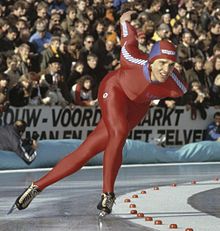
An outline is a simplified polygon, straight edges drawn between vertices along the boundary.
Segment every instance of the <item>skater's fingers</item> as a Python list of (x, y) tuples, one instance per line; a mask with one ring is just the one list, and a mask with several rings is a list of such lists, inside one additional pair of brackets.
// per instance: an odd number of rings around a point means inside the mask
[(120, 18), (120, 23), (124, 23), (125, 21), (130, 22), (131, 20), (131, 15), (136, 13), (136, 11), (128, 11), (124, 13), (123, 13), (121, 17)]

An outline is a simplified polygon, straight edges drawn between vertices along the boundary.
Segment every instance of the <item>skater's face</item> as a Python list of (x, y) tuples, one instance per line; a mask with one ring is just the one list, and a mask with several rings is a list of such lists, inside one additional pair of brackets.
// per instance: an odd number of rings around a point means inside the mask
[(157, 59), (152, 63), (150, 67), (151, 67), (151, 80), (154, 82), (165, 82), (173, 70), (174, 68), (175, 62), (172, 61), (167, 59)]

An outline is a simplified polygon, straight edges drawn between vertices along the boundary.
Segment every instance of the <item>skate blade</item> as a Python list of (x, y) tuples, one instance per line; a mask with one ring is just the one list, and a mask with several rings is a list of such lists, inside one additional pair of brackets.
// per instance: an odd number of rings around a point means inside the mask
[(102, 211), (99, 213), (98, 220), (99, 231), (102, 231), (103, 229), (103, 218), (108, 214), (104, 211)]
[(99, 217), (98, 219), (98, 223), (99, 231), (102, 231), (103, 229), (103, 219)]
[(103, 219), (108, 213), (104, 212), (106, 211), (101, 211), (99, 214), (99, 219)]
[(14, 203), (8, 212), (7, 215), (11, 214), (11, 213), (17, 208), (15, 203)]

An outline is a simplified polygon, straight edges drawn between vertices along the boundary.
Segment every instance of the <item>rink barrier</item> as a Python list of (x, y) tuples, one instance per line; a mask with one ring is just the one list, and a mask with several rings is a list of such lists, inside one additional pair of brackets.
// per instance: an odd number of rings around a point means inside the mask
[[(202, 141), (185, 145), (179, 148), (165, 148), (149, 143), (141, 141), (138, 141), (127, 139), (123, 151), (123, 164), (138, 164), (161, 163), (172, 163), (195, 162), (220, 161), (220, 142), (206, 141)], [(13, 169), (40, 168), (52, 167), (60, 160), (69, 153), (76, 149), (83, 141), (76, 139), (69, 139), (67, 140), (43, 140), (39, 141), (37, 151), (38, 155), (35, 161), (29, 166), (24, 163), (15, 153), (11, 152), (4, 151), (0, 151), (0, 170)], [(91, 159), (87, 164), (87, 166), (93, 166), (102, 164), (102, 160), (103, 154), (101, 153)]]

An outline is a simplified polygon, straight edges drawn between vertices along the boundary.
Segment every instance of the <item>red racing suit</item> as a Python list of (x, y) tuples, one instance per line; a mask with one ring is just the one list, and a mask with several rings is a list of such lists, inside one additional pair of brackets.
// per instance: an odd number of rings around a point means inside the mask
[(138, 103), (143, 102), (150, 101), (154, 99), (159, 99), (169, 97), (178, 97), (183, 95), (186, 91), (186, 87), (179, 75), (178, 71), (174, 69), (174, 70), (170, 77), (166, 82), (158, 84), (156, 83), (152, 83), (150, 79), (150, 70), (148, 60), (147, 61), (148, 56), (139, 51), (138, 47), (136, 31), (129, 23), (122, 23), (121, 46), (122, 46), (121, 53), (121, 67), (118, 72), (118, 76), (120, 83), (129, 99)]
[(159, 99), (167, 97), (178, 97), (183, 95), (187, 91), (186, 86), (175, 69), (168, 79), (163, 83), (156, 83), (151, 81), (150, 76), (150, 70), (148, 62), (148, 56), (139, 51), (136, 38), (136, 31), (128, 22), (122, 23), (121, 36), (121, 67), (117, 70), (109, 73), (100, 84), (98, 96), (99, 103), (102, 113), (102, 117), (99, 123), (95, 129), (79, 147), (79, 148), (69, 154), (63, 159), (46, 175), (34, 183), (42, 190), (49, 185), (79, 170), (82, 166), (86, 164), (88, 160), (100, 152), (104, 151), (103, 166), (103, 192), (114, 192), (114, 184), (120, 167), (122, 162), (122, 150), (125, 142), (130, 130), (136, 126), (147, 112), (151, 101), (155, 99)]

